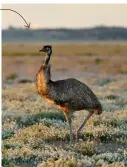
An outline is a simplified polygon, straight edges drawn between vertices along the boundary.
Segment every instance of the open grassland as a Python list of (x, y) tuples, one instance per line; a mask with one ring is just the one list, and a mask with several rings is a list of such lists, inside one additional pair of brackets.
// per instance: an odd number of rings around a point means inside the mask
[[(108, 73), (113, 74), (117, 73), (121, 74), (127, 74), (127, 43), (90, 43), (66, 43), (62, 44), (50, 43), (53, 47), (53, 53), (51, 61), (52, 65), (53, 63), (52, 71), (57, 70), (66, 71), (71, 70), (84, 71), (102, 73)], [(11, 71), (16, 73), (16, 71), (22, 73), (20, 72), (24, 69), (20, 68), (23, 65), (26, 71), (28, 71), (30, 77), (30, 71), (36, 71), (36, 70), (39, 66), (42, 61), (44, 54), (39, 52), (39, 51), (42, 47), (45, 44), (41, 43), (24, 43), (26, 44), (20, 43), (4, 43), (2, 48), (3, 62), (4, 73), (7, 66), (11, 66)], [(14, 60), (10, 61), (10, 58)], [(29, 71), (28, 69), (29, 66)]]
[[(98, 116), (94, 115), (88, 122), (82, 133), (79, 143), (77, 143), (72, 146), (69, 145), (69, 138), (68, 125), (64, 117), (63, 113), (54, 106), (47, 103), (37, 95), (34, 82), (35, 80), (35, 76), (41, 63), (44, 58), (43, 56), (38, 55), (38, 50), (44, 45), (39, 43), (35, 44), (25, 43), (27, 44), (15, 44), (3, 43), (2, 74), (3, 74), (2, 97), (2, 116), (3, 120), (2, 133), (2, 137), (3, 141), (2, 145), (3, 159), (3, 167), (13, 166), (14, 167), (24, 166), (39, 167), (123, 167), (127, 166), (127, 73), (126, 69), (127, 59), (127, 43), (115, 44), (116, 43), (81, 44), (53, 44), (54, 52), (51, 60), (52, 68), (52, 76), (53, 80), (71, 77), (74, 77), (87, 84), (95, 92), (102, 104), (104, 110), (102, 115)], [(77, 128), (80, 126), (88, 111), (82, 110), (74, 113), (72, 117), (73, 121), (73, 129), (75, 134)]]
[(96, 43), (48, 43), (42, 43), (35, 42), (31, 43), (4, 43), (3, 46), (3, 50), (2, 52), (3, 56), (14, 56), (27, 55), (27, 54), (32, 56), (41, 55), (42, 53), (41, 54), (39, 53), (38, 52), (41, 47), (46, 44), (49, 44), (53, 46), (54, 52), (53, 50), (54, 55), (68, 55), (72, 56), (76, 55), (89, 56), (94, 56), (98, 55), (103, 56), (108, 55), (112, 56), (122, 54), (122, 55), (126, 55), (127, 49), (127, 44), (126, 42), (116, 43), (100, 42)]

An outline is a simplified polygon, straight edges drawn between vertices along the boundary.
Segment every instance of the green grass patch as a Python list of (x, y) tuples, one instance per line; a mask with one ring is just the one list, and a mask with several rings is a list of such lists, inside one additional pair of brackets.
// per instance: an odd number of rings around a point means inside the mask
[(13, 129), (9, 128), (11, 129), (7, 129), (6, 131), (2, 131), (2, 138), (3, 140), (11, 137), (15, 134), (14, 133)]
[(28, 83), (32, 83), (32, 80), (28, 79), (21, 79), (17, 82), (20, 83), (24, 83), (22, 84)]
[[(36, 123), (39, 123), (41, 119), (47, 118), (50, 119), (56, 119), (60, 120), (65, 121), (65, 118), (63, 113), (59, 111), (45, 111), (38, 113), (34, 115), (27, 116), (26, 118), (18, 117), (16, 120), (17, 125), (20, 127), (26, 127), (32, 125)], [(46, 123), (48, 127), (49, 125), (50, 127), (50, 124)]]
[(4, 52), (3, 51), (2, 56), (43, 56), (46, 55), (42, 52)]
[(112, 94), (104, 97), (110, 100), (115, 100), (121, 98), (119, 96), (115, 95), (112, 95)]
[(120, 68), (116, 71), (119, 73), (123, 74), (127, 74), (127, 68)]
[(98, 58), (95, 59), (95, 64), (100, 64), (102, 61), (102, 59)]
[(98, 54), (93, 52), (87, 51), (85, 52), (79, 52), (75, 53), (75, 55), (80, 56), (96, 56)]
[(15, 73), (9, 73), (6, 77), (7, 80), (13, 80), (17, 78), (19, 76)]
[(112, 82), (113, 80), (108, 78), (104, 78), (106, 79), (103, 79), (97, 83), (98, 85), (103, 87), (103, 86), (108, 84)]

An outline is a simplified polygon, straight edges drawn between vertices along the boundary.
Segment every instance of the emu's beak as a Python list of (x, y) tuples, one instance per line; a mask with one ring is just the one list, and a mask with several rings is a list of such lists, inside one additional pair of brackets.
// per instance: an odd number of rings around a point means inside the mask
[(43, 49), (42, 49), (40, 50), (39, 51), (39, 52), (43, 52)]
[(40, 50), (38, 51), (40, 52), (45, 52), (47, 50), (43, 48)]

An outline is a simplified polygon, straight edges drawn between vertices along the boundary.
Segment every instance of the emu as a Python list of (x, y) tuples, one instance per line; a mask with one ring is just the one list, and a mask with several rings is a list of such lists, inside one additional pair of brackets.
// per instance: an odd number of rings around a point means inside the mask
[(61, 110), (62, 110), (69, 125), (70, 137), (70, 143), (74, 142), (72, 130), (71, 122), (71, 114), (75, 111), (86, 109), (89, 113), (81, 125), (78, 129), (76, 135), (76, 140), (77, 142), (81, 131), (88, 120), (93, 114), (94, 113), (98, 115), (102, 113), (102, 108), (101, 104), (96, 96), (87, 85), (73, 78), (66, 79), (64, 80), (52, 81), (51, 78), (50, 64), (49, 63), (52, 52), (52, 46), (49, 45), (45, 45), (39, 52), (45, 52), (46, 54), (44, 62), (41, 66), (37, 74), (36, 81), (37, 91), (41, 97), (48, 101), (50, 103), (54, 104)]

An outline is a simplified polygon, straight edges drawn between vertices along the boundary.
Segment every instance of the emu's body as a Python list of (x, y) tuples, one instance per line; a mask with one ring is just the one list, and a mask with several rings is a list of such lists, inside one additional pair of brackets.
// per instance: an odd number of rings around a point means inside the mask
[(99, 101), (95, 95), (90, 89), (88, 86), (81, 82), (77, 80), (72, 78), (64, 80), (54, 81), (51, 80), (50, 65), (48, 64), (50, 57), (51, 56), (47, 54), (44, 64), (43, 63), (37, 75), (37, 81), (36, 79), (37, 89), (38, 93), (45, 99), (49, 102), (54, 104), (56, 105), (64, 112), (65, 116), (69, 123), (70, 131), (70, 139), (72, 140), (73, 138), (72, 133), (71, 122), (71, 118), (70, 116), (71, 112), (78, 111), (76, 110), (81, 110), (85, 109), (89, 111), (89, 114), (77, 132), (77, 138), (79, 133), (87, 121), (95, 111), (97, 115), (98, 114), (101, 114), (102, 110), (102, 107)]

